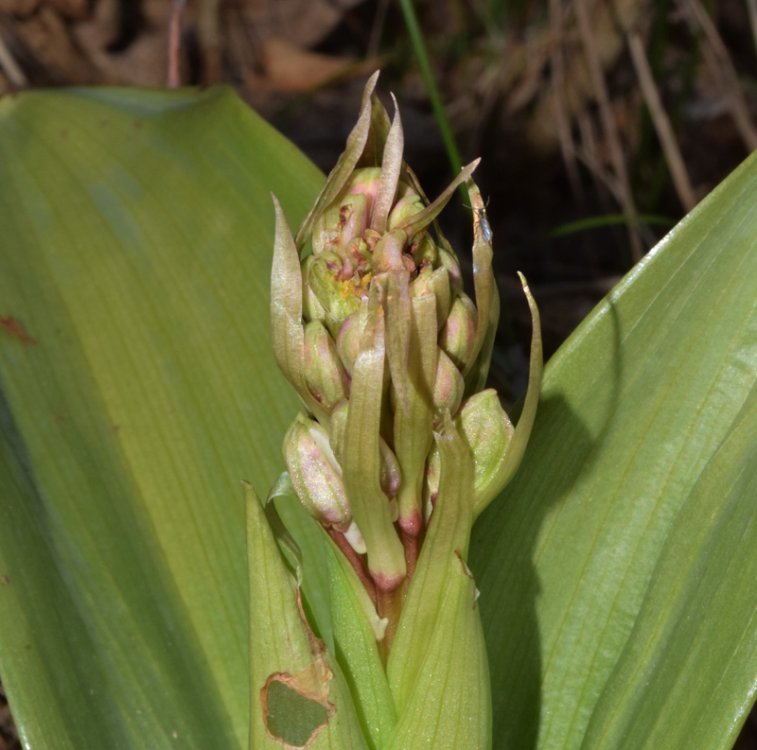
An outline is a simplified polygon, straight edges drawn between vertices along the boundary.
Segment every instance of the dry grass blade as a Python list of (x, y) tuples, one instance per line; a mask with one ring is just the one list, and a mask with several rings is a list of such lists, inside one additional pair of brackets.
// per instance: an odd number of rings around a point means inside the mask
[(648, 63), (641, 38), (637, 32), (628, 35), (628, 43), (633, 63), (645, 101), (663, 150), (677, 194), (684, 208), (688, 212), (694, 207), (696, 200), (680, 150), (669, 119), (662, 103)]
[[(707, 64), (716, 80), (720, 82), (721, 89), (731, 111), (735, 126), (749, 151), (757, 150), (757, 130), (752, 122), (748, 107), (729, 53), (712, 20), (699, 0), (682, 0), (681, 5), (690, 27), (695, 34), (698, 26), (704, 34), (703, 53)], [(754, 24), (754, 15), (750, 18)]]
[(5, 41), (0, 28), (0, 70), (4, 71), (12, 86), (19, 88), (26, 86), (27, 82), (26, 76), (18, 64)]
[(591, 28), (589, 10), (586, 0), (577, 0), (575, 5), (576, 17), (595, 96), (598, 104), (605, 137), (608, 144), (612, 166), (618, 181), (619, 194), (622, 210), (627, 223), (627, 229), (632, 256), (635, 262), (642, 257), (642, 244), (637, 230), (638, 216), (632, 193), (628, 174), (604, 76), (599, 58), (597, 54)]

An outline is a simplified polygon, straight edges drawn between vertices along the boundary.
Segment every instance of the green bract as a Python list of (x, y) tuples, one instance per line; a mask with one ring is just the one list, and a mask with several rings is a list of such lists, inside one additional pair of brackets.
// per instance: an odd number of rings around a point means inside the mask
[[(276, 233), (272, 275), (271, 312), (273, 345), (279, 365), (301, 397), (305, 409), (284, 438), (284, 452), (294, 493), (331, 538), (333, 553), (349, 563), (341, 574), (358, 582), (366, 598), (360, 614), (371, 622), (383, 666), (370, 672), (369, 682), (386, 682), (393, 708), (386, 747), (485, 748), (490, 744), (489, 686), (473, 576), (465, 563), (472, 522), (511, 477), (522, 456), (534, 418), (542, 368), (538, 313), (524, 281), (534, 323), (531, 381), (519, 427), (514, 430), (494, 391), (483, 391), (498, 319), (499, 303), (492, 267), (492, 245), (480, 194), (470, 177), (478, 160), (465, 167), (439, 198), (430, 204), (402, 157), (403, 134), (398, 110), (391, 121), (374, 92), (376, 74), (366, 85), (359, 119), (334, 170), (295, 238), (276, 201)], [(466, 183), (474, 216), (472, 247), (475, 301), (465, 294), (458, 259), (434, 221), (461, 183)], [(444, 728), (440, 711), (463, 718), (472, 728), (464, 745)], [(335, 633), (337, 648), (349, 652), (349, 646)]]

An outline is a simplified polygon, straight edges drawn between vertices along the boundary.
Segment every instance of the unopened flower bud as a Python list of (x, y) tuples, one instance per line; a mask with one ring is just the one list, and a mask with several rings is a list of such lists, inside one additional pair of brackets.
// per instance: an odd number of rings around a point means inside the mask
[[(318, 299), (317, 295), (310, 284), (303, 284), (302, 305), (303, 318), (305, 321), (322, 320), (326, 319), (326, 310)], [(303, 263), (302, 272), (304, 278), (308, 279), (310, 275), (310, 269), (315, 259), (314, 255), (309, 255)]]
[(514, 429), (506, 413), (501, 405), (496, 390), (488, 389), (471, 396), (464, 404), (459, 415), (459, 428), (474, 457), (474, 487), (477, 498), (500, 490), (498, 483), (498, 471), (503, 463), (506, 451), (513, 435)]
[(381, 456), (381, 466), (380, 481), (382, 489), (390, 500), (395, 499), (400, 489), (401, 481), (401, 474), (399, 464), (396, 457), (391, 449), (382, 438), (379, 445)]
[(463, 376), (450, 358), (443, 351), (439, 351), (433, 397), (434, 406), (438, 409), (447, 409), (452, 415), (456, 414), (461, 402), (465, 386)]
[(462, 273), (459, 262), (453, 252), (442, 247), (439, 247), (439, 259), (441, 266), (445, 268), (449, 275), (450, 285), (454, 293), (460, 293), (463, 288), (463, 282)]
[(305, 380), (312, 394), (327, 410), (331, 410), (335, 404), (346, 397), (348, 389), (347, 375), (339, 359), (334, 341), (324, 325), (320, 321), (316, 320), (306, 324), (305, 329), (304, 369)]
[(342, 472), (331, 448), (326, 430), (314, 420), (299, 415), (287, 432), (284, 439), (284, 453), (291, 481), (298, 497), (308, 512), (323, 523), (346, 529), (351, 520), (351, 516), (342, 477)]
[(354, 238), (360, 237), (368, 226), (375, 196), (378, 190), (381, 170), (377, 168), (364, 168), (354, 172), (343, 199), (329, 206), (315, 221), (313, 227), (313, 252), (317, 255), (324, 252), (342, 252)]
[(416, 263), (417, 267), (422, 268), (430, 267), (435, 268), (439, 266), (439, 255), (437, 246), (430, 234), (427, 232), (415, 239), (411, 249), (412, 255)]
[(397, 200), (389, 215), (387, 229), (391, 230), (397, 227), (408, 218), (413, 216), (423, 209), (424, 205), (420, 196), (416, 191), (407, 190), (404, 196)]
[(455, 298), (449, 314), (439, 336), (439, 345), (450, 357), (460, 370), (464, 370), (469, 363), (476, 341), (476, 324), (477, 312), (474, 304), (468, 296), (462, 293)]
[(363, 306), (361, 309), (351, 314), (340, 326), (336, 341), (337, 351), (342, 362), (347, 372), (351, 375), (355, 361), (360, 351), (361, 343), (367, 319), (367, 306)]
[(427, 294), (433, 295), (436, 301), (437, 328), (442, 328), (451, 308), (451, 289), (447, 270), (442, 267), (433, 269), (427, 265), (410, 284), (410, 296), (417, 297)]

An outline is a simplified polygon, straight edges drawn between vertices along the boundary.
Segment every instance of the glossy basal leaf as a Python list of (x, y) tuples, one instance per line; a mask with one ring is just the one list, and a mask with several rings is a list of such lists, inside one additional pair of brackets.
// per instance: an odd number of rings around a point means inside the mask
[(201, 93), (88, 90), (21, 94), (0, 100), (0, 422), (3, 437), (0, 469), (0, 671), (25, 743), (32, 748), (246, 747), (248, 726), (247, 586), (242, 479), (264, 496), (282, 466), (280, 441), (297, 403), (273, 361), (268, 326), (268, 295), (274, 215), (269, 191), (275, 191), (290, 217), (302, 217), (317, 193), (322, 177), (302, 155), (254, 115), (229, 89)]
[(599, 306), (550, 362), (534, 430), (524, 461), (512, 483), (480, 519), (471, 544), (471, 565), (479, 586), (493, 681), (494, 748), (675, 749), (710, 750), (730, 747), (757, 691), (757, 616), (754, 609), (757, 574), (757, 307), (757, 158), (755, 154), (660, 243)]

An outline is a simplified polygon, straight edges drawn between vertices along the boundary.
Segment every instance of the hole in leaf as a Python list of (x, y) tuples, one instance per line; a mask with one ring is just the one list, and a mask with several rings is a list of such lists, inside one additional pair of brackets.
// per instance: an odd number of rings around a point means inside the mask
[(276, 674), (270, 676), (262, 691), (262, 698), (265, 726), (270, 736), (284, 745), (293, 748), (305, 748), (309, 746), (318, 732), (328, 721), (334, 712), (334, 706), (327, 701), (321, 701), (298, 687), (294, 678), (286, 674)]

